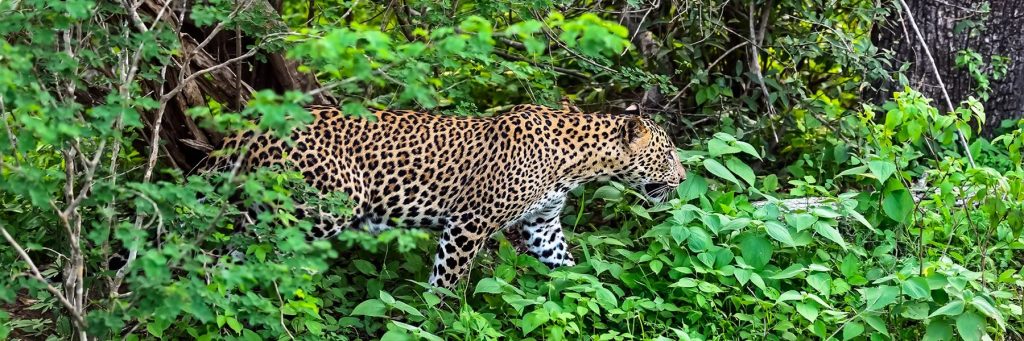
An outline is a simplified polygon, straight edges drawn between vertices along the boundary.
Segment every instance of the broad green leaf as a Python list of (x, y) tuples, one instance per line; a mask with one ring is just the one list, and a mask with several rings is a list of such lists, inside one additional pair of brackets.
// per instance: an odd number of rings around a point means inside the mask
[(760, 235), (748, 234), (741, 240), (740, 244), (741, 254), (745, 262), (752, 267), (759, 270), (764, 268), (764, 266), (768, 264), (772, 256), (774, 249), (771, 243), (767, 239)]
[(789, 290), (779, 295), (778, 300), (777, 298), (776, 303), (797, 300), (803, 300), (803, 294), (794, 290)]
[(901, 316), (916, 320), (923, 320), (928, 317), (929, 307), (927, 303), (923, 302), (915, 302), (917, 303), (906, 304), (903, 311), (901, 312)]
[(831, 288), (832, 280), (829, 274), (822, 272), (807, 275), (806, 279), (809, 285), (820, 293), (826, 296), (831, 295)]
[(956, 320), (957, 331), (964, 340), (971, 341), (977, 341), (982, 339), (982, 336), (986, 333), (984, 331), (986, 324), (984, 317), (972, 311), (967, 311), (959, 316)]
[(836, 175), (836, 177), (852, 175), (864, 175), (864, 172), (868, 171), (868, 166), (866, 165), (863, 165), (848, 169)]
[(423, 317), (422, 313), (417, 309), (406, 303), (401, 301), (396, 301), (393, 305), (393, 307), (400, 310), (408, 315)]
[(752, 169), (747, 165), (739, 159), (734, 157), (731, 157), (726, 160), (726, 165), (728, 169), (737, 175), (747, 183), (751, 186), (754, 186), (756, 177)]
[(550, 316), (548, 312), (543, 308), (539, 308), (523, 317), (520, 327), (522, 328), (523, 335), (527, 335), (532, 331), (550, 320)]
[(898, 222), (906, 222), (911, 213), (915, 208), (915, 202), (910, 192), (904, 189), (899, 189), (886, 193), (883, 202), (883, 209), (887, 216)]
[(612, 201), (618, 201), (622, 199), (622, 191), (615, 187), (610, 185), (600, 186), (594, 193), (593, 196), (594, 199), (600, 199)]
[(951, 322), (945, 319), (931, 319), (927, 325), (925, 334), (923, 340), (928, 341), (938, 341), (953, 340), (953, 327)]
[(315, 335), (319, 335), (322, 334), (323, 330), (323, 324), (318, 321), (309, 319), (308, 319), (304, 321), (304, 325), (310, 332), (311, 333)]
[(903, 282), (902, 287), (905, 294), (913, 299), (931, 299), (931, 295), (930, 288), (926, 279), (922, 277), (914, 277)]
[(814, 322), (817, 318), (819, 313), (819, 309), (815, 304), (796, 303), (796, 309), (798, 313), (809, 321)]
[(1005, 329), (1005, 320), (1001, 312), (987, 300), (981, 296), (976, 296), (971, 300), (971, 305), (980, 312), (992, 319), (996, 321), (1002, 329)]
[(845, 210), (846, 214), (852, 217), (873, 232), (878, 233), (875, 227), (869, 222), (867, 220), (863, 215), (852, 208)]
[(724, 141), (715, 138), (708, 141), (708, 150), (709, 154), (713, 157), (724, 155), (737, 153), (741, 151), (741, 149), (733, 146)]
[(688, 174), (687, 178), (677, 189), (677, 193), (682, 201), (689, 201), (698, 198), (703, 195), (708, 191), (708, 186), (706, 180), (701, 176), (697, 174)]
[(855, 338), (860, 335), (864, 332), (865, 328), (862, 323), (852, 321), (848, 323), (843, 327), (843, 341), (849, 340)]
[(875, 160), (869, 162), (868, 166), (870, 170), (876, 177), (880, 183), (884, 184), (889, 177), (897, 170), (896, 165), (892, 161), (884, 160)]
[(502, 286), (496, 279), (492, 278), (482, 278), (477, 284), (474, 290), (474, 295), (481, 293), (499, 294), (503, 292)]
[(631, 205), (629, 208), (632, 213), (637, 216), (642, 217), (648, 220), (652, 220), (652, 218), (645, 208), (639, 205)]
[(814, 228), (815, 232), (824, 237), (836, 243), (845, 250), (847, 249), (847, 245), (845, 241), (837, 228), (825, 221), (819, 221), (814, 224)]
[(893, 286), (881, 285), (881, 286), (862, 289), (864, 296), (867, 303), (866, 310), (872, 311), (876, 311), (885, 307), (895, 302), (900, 292), (899, 288)]
[(787, 246), (791, 247), (795, 247), (796, 243), (793, 238), (788, 228), (784, 225), (776, 221), (766, 221), (765, 224), (765, 228), (769, 236)]
[(699, 284), (698, 283), (695, 279), (689, 278), (683, 277), (685, 278), (681, 278), (673, 284), (669, 285), (670, 287), (691, 288), (695, 287)]
[(598, 287), (595, 292), (595, 296), (600, 304), (605, 306), (609, 308), (614, 308), (618, 306), (617, 299), (615, 295), (608, 289), (603, 287)]
[(823, 207), (817, 207), (812, 210), (813, 215), (823, 218), (834, 219), (840, 217), (840, 214), (836, 212), (831, 208)]
[(713, 159), (705, 159), (703, 162), (704, 167), (712, 174), (721, 178), (729, 181), (735, 184), (740, 187), (744, 187), (743, 185), (727, 168), (717, 161)]
[(779, 272), (768, 278), (773, 279), (785, 279), (794, 277), (798, 274), (803, 272), (807, 269), (803, 265), (799, 264), (794, 264)]
[(886, 336), (890, 336), (885, 323), (881, 318), (875, 315), (871, 314), (861, 314), (861, 319), (874, 329), (880, 333)]
[(964, 310), (965, 305), (963, 300), (957, 300), (956, 301), (952, 301), (941, 307), (937, 309), (928, 317), (931, 318), (938, 316), (945, 315), (953, 316), (960, 315)]
[(748, 143), (741, 141), (735, 141), (735, 145), (734, 146), (740, 149), (744, 152), (759, 159), (761, 159), (761, 157), (754, 147)]
[(385, 317), (385, 313), (387, 308), (385, 304), (381, 301), (377, 299), (370, 299), (362, 302), (353, 309), (351, 315), (359, 315), (381, 317)]
[(654, 259), (656, 260), (652, 260), (649, 264), (651, 270), (656, 274), (660, 273), (662, 269), (664, 264), (660, 260)]
[(801, 231), (810, 227), (818, 220), (818, 217), (814, 215), (806, 213), (793, 213), (785, 215), (785, 220), (787, 223), (798, 231)]

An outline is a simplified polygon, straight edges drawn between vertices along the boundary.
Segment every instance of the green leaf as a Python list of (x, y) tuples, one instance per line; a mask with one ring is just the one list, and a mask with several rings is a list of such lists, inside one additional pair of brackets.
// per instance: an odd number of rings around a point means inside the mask
[(999, 310), (994, 306), (988, 300), (981, 296), (976, 296), (971, 300), (971, 305), (975, 307), (979, 311), (990, 318), (994, 320), (999, 324), (1002, 329), (1005, 329), (1005, 320), (1003, 316)]
[(860, 335), (864, 332), (865, 328), (862, 323), (856, 322), (852, 322), (847, 323), (843, 328), (843, 341), (849, 340), (855, 338)]
[(884, 184), (889, 177), (895, 172), (897, 168), (895, 164), (888, 160), (873, 160), (868, 163), (868, 166), (871, 171), (876, 177), (880, 183)]
[(228, 326), (237, 333), (240, 333), (243, 328), (243, 327), (239, 321), (235, 318), (231, 316), (227, 316), (225, 319)]
[(819, 309), (816, 305), (810, 304), (800, 303), (796, 303), (796, 309), (798, 313), (809, 321), (813, 323), (817, 318), (819, 313)]
[(887, 216), (898, 222), (906, 222), (911, 213), (915, 208), (915, 202), (910, 192), (904, 189), (899, 189), (886, 193), (883, 203), (883, 209)]
[(474, 295), (481, 293), (499, 294), (503, 292), (502, 286), (496, 279), (492, 278), (482, 278), (477, 284), (474, 290)]
[(524, 317), (520, 325), (522, 329), (523, 335), (527, 335), (538, 327), (549, 321), (550, 319), (549, 313), (543, 308), (538, 308)]
[(631, 205), (629, 208), (632, 213), (637, 216), (642, 217), (648, 220), (652, 220), (652, 218), (643, 206), (637, 205)]
[(615, 187), (610, 185), (600, 186), (594, 193), (593, 196), (594, 199), (601, 199), (611, 201), (618, 201), (622, 199), (622, 191)]
[(804, 272), (807, 269), (803, 265), (799, 264), (793, 264), (783, 270), (778, 272), (770, 277), (769, 278), (778, 280), (791, 278), (795, 276), (800, 273)]
[(944, 315), (954, 316), (959, 315), (964, 311), (965, 306), (964, 301), (960, 300), (955, 300), (957, 301), (952, 301), (943, 306), (939, 308), (930, 315), (929, 314), (929, 318)]
[(660, 273), (662, 269), (664, 264), (659, 260), (655, 259), (650, 262), (649, 265), (652, 271), (656, 274)]
[(831, 276), (827, 273), (822, 272), (818, 272), (807, 276), (806, 279), (809, 285), (823, 295), (827, 296), (831, 295), (831, 287), (832, 281)]
[(748, 234), (740, 241), (741, 256), (747, 264), (756, 269), (763, 269), (769, 262), (774, 251), (772, 244), (767, 239), (760, 235)]
[(423, 317), (422, 313), (417, 309), (406, 303), (401, 301), (397, 301), (392, 305), (396, 308), (404, 312), (408, 315)]
[(929, 307), (927, 303), (923, 302), (915, 302), (917, 303), (908, 304), (904, 306), (904, 310), (901, 312), (901, 316), (916, 320), (923, 320), (928, 317)]
[(856, 175), (867, 175), (863, 173), (868, 170), (868, 166), (864, 165), (863, 165), (848, 169), (836, 175), (837, 178), (841, 176)]
[(926, 279), (922, 277), (914, 277), (902, 283), (903, 291), (905, 294), (913, 299), (930, 299), (931, 295), (930, 288)]
[(818, 220), (818, 217), (814, 215), (806, 213), (793, 213), (785, 215), (785, 220), (787, 223), (798, 231), (801, 231), (810, 227)]
[(840, 214), (834, 211), (833, 209), (824, 207), (817, 207), (812, 210), (812, 212), (815, 216), (823, 218), (834, 219), (840, 217)]
[(371, 263), (365, 260), (359, 259), (352, 261), (357, 270), (358, 270), (364, 274), (371, 275), (376, 275), (377, 273), (376, 267)]
[(788, 228), (784, 225), (776, 221), (765, 221), (765, 228), (768, 234), (774, 239), (780, 242), (786, 246), (795, 247), (796, 243), (793, 238)]
[(869, 222), (866, 219), (863, 215), (852, 208), (845, 210), (846, 214), (852, 217), (873, 232), (878, 233), (874, 226)]
[(610, 308), (614, 308), (618, 306), (617, 299), (615, 295), (608, 289), (603, 287), (598, 287), (595, 291), (595, 296), (598, 302), (603, 305)]
[(845, 250), (847, 249), (847, 245), (844, 240), (838, 229), (831, 224), (825, 221), (819, 221), (814, 224), (815, 232), (824, 237), (836, 243)]
[(732, 154), (737, 153), (741, 151), (741, 149), (733, 146), (726, 142), (716, 138), (715, 138), (708, 141), (708, 152), (712, 157), (716, 157), (722, 155)]
[(740, 149), (744, 152), (759, 159), (761, 159), (761, 157), (754, 147), (748, 143), (741, 141), (735, 141), (734, 146)]
[(307, 330), (314, 335), (318, 335), (322, 334), (323, 330), (323, 324), (318, 321), (309, 319), (304, 320), (304, 324)]
[(899, 288), (892, 286), (882, 285), (880, 286), (863, 289), (864, 296), (867, 303), (866, 310), (872, 311), (876, 311), (885, 307), (895, 302), (900, 292)]
[(381, 317), (386, 317), (385, 313), (387, 308), (385, 304), (381, 301), (377, 299), (370, 299), (362, 302), (353, 309), (351, 315), (359, 315)]
[(751, 186), (754, 186), (756, 177), (752, 169), (746, 164), (737, 158), (731, 157), (726, 160), (726, 165), (728, 169), (737, 175)]
[(874, 329), (880, 333), (886, 336), (890, 336), (885, 323), (881, 318), (875, 315), (869, 314), (861, 314), (861, 319)]
[(951, 323), (945, 319), (931, 319), (928, 324), (923, 340), (926, 341), (936, 341), (953, 340), (953, 328)]
[(956, 318), (956, 323), (957, 331), (964, 340), (971, 341), (977, 341), (982, 339), (982, 336), (986, 333), (984, 331), (986, 324), (984, 317), (972, 311), (968, 311)]
[(735, 184), (740, 187), (744, 187), (743, 185), (727, 168), (717, 161), (713, 159), (705, 159), (703, 162), (704, 167), (712, 174), (719, 177), (729, 181)]
[(689, 201), (698, 198), (706, 193), (708, 190), (707, 182), (703, 177), (697, 174), (688, 175), (686, 180), (681, 184), (677, 190), (677, 193), (683, 201)]

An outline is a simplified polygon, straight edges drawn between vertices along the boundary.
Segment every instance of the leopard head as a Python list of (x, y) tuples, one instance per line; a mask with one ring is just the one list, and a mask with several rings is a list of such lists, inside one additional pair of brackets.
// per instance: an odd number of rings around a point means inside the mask
[(674, 144), (666, 131), (650, 119), (637, 115), (631, 115), (625, 118), (620, 130), (620, 140), (622, 144), (625, 164), (621, 172), (616, 178), (638, 191), (642, 192), (647, 198), (655, 202), (660, 202), (666, 199), (681, 182), (686, 179), (686, 172), (679, 159)]

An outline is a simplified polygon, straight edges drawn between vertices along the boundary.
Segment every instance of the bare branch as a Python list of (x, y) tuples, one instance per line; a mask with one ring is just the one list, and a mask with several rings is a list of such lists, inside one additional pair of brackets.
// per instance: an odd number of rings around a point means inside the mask
[[(771, 103), (770, 97), (760, 65), (760, 42), (764, 35), (763, 28), (761, 33), (755, 29), (755, 11), (753, 0), (749, 5), (749, 38), (752, 43), (750, 46), (751, 62), (750, 68), (760, 86), (769, 115), (768, 119), (772, 129), (773, 136), (775, 143), (779, 143), (780, 140), (773, 121), (777, 113), (774, 107)], [(762, 20), (761, 27), (766, 28), (765, 22), (766, 22), (773, 2), (769, 0), (763, 9)]]
[[(924, 51), (943, 96), (948, 108), (949, 112), (955, 112), (955, 108), (947, 91), (944, 83), (941, 78), (940, 74), (929, 47), (919, 29), (909, 6), (904, 0), (899, 0), (901, 7), (915, 34), (919, 43)], [(957, 127), (957, 132), (961, 146), (968, 159), (970, 166), (975, 168), (975, 163), (971, 152), (963, 132)]]
[(86, 326), (86, 322), (82, 317), (77, 308), (57, 289), (50, 284), (42, 275), (38, 268), (19, 243), (16, 242), (3, 225), (0, 225), (0, 232), (11, 246), (15, 249), (21, 259), (29, 265), (32, 277), (45, 285), (47, 291), (54, 295), (68, 311), (73, 321), (80, 330), (84, 330)]

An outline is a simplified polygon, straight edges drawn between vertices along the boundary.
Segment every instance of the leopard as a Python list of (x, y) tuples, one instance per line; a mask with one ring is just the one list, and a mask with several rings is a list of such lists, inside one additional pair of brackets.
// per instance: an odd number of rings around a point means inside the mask
[(464, 117), (409, 110), (375, 110), (367, 117), (347, 115), (334, 106), (308, 106), (313, 119), (304, 129), (295, 129), (286, 139), (269, 133), (242, 132), (224, 139), (222, 150), (243, 150), (234, 163), (244, 171), (260, 167), (281, 167), (294, 170), (320, 195), (341, 192), (349, 199), (351, 214), (336, 214), (324, 209), (300, 203), (295, 216), (312, 222), (309, 239), (330, 239), (348, 228), (376, 232), (397, 227), (422, 227), (440, 232), (428, 284), (451, 289), (466, 275), (486, 240), (499, 231), (515, 230), (528, 253), (550, 268), (576, 265), (560, 220), (570, 190), (594, 181), (618, 181), (652, 202), (664, 201), (687, 177), (671, 136), (649, 116), (630, 109), (620, 113), (586, 113), (573, 106), (554, 108), (532, 104), (520, 104), (493, 116)]

